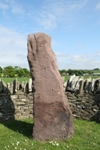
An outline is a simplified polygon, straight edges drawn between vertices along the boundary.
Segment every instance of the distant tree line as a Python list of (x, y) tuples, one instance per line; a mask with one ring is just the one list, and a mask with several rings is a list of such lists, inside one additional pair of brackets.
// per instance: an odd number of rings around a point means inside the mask
[(9, 66), (2, 68), (1, 66), (0, 69), (0, 77), (30, 77), (30, 71), (26, 68), (22, 68), (18, 66), (12, 67), (13, 66)]
[[(30, 77), (30, 71), (26, 68), (22, 68), (18, 66), (13, 66), (15, 67), (9, 66), (2, 68), (1, 66), (0, 69), (0, 77)], [(97, 73), (97, 70), (100, 74), (100, 72), (99, 68), (96, 68), (92, 70), (71, 70), (73, 69), (64, 70), (66, 69), (60, 70), (59, 71), (62, 76), (71, 75), (76, 74), (74, 75), (80, 76), (86, 74), (92, 75), (95, 70)]]
[(81, 75), (87, 74), (92, 75), (94, 71), (99, 70), (99, 68), (96, 68), (92, 70), (74, 70), (70, 69), (66, 70), (64, 68), (63, 70), (59, 70), (60, 74), (63, 76), (69, 75), (73, 75), (74, 74), (78, 76), (83, 76)]

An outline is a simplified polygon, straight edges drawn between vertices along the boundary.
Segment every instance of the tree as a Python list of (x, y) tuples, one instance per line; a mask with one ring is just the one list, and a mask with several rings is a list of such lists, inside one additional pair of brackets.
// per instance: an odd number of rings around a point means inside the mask
[(21, 69), (21, 67), (17, 66), (15, 66), (14, 69), (15, 71)]
[(22, 77), (30, 77), (30, 71), (29, 73), (28, 69), (24, 68), (20, 68), (16, 70), (15, 73), (17, 76)]
[(67, 69), (67, 73), (70, 75), (73, 75), (73, 70), (69, 69), (68, 71)]
[(21, 67), (20, 69), (16, 70), (15, 75), (16, 73), (18, 77), (23, 77), (23, 73), (24, 75), (23, 70)]
[(94, 70), (99, 70), (99, 68), (94, 68)]
[(63, 76), (67, 75), (66, 74), (66, 70), (64, 68), (63, 70), (59, 70), (60, 74)]
[(30, 77), (30, 73), (28, 69), (24, 68), (23, 69), (25, 78), (26, 77)]
[(1, 66), (0, 68), (0, 73), (1, 75), (3, 70)]
[(11, 66), (6, 66), (8, 67), (4, 67), (3, 72), (3, 73), (5, 77), (14, 77), (15, 71), (13, 67)]
[(0, 68), (0, 78), (2, 75), (3, 70), (1, 66)]

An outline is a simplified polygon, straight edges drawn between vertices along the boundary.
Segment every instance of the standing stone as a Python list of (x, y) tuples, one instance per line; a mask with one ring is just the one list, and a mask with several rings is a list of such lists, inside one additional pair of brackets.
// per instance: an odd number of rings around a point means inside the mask
[(55, 55), (52, 50), (51, 47), (51, 38), (47, 35), (43, 33), (39, 33), (35, 34), (30, 34), (28, 37), (28, 60), (30, 68), (31, 76), (32, 76), (33, 88), (33, 111), (34, 119), (33, 134), (33, 138), (39, 140), (45, 140), (49, 139), (58, 140), (62, 140), (72, 136), (74, 132), (73, 130), (73, 126), (72, 115), (68, 102), (67, 98), (65, 95), (62, 80), (57, 67), (57, 63)]

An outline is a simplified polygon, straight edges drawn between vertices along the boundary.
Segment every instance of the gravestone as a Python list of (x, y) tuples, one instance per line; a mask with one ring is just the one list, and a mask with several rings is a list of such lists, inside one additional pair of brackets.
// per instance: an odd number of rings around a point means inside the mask
[(28, 60), (30, 69), (31, 77), (32, 75), (33, 93), (33, 111), (34, 119), (33, 134), (33, 138), (39, 140), (45, 140), (49, 139), (56, 140), (61, 140), (69, 138), (67, 137), (72, 137), (74, 132), (73, 129), (73, 122), (71, 110), (69, 106), (67, 97), (65, 95), (63, 84), (61, 77), (58, 70), (56, 58), (51, 48), (51, 38), (47, 35), (43, 33), (35, 33), (37, 34), (32, 34), (28, 35)]

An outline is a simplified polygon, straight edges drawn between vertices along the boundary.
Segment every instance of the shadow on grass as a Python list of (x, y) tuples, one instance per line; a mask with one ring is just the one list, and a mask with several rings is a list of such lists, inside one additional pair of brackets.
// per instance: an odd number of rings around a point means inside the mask
[(0, 123), (2, 124), (11, 130), (19, 133), (29, 138), (33, 138), (32, 137), (33, 120), (31, 119), (30, 118), (22, 121), (20, 120), (15, 120), (15, 105), (12, 99), (11, 95), (14, 95), (16, 92), (17, 80), (14, 80), (12, 83), (10, 88), (7, 87), (9, 86), (5, 84), (4, 81), (0, 81)]
[(1, 122), (3, 125), (10, 129), (23, 135), (29, 138), (33, 138), (32, 137), (33, 123), (28, 122), (24, 121), (16, 120), (8, 120), (10, 121), (5, 121)]

